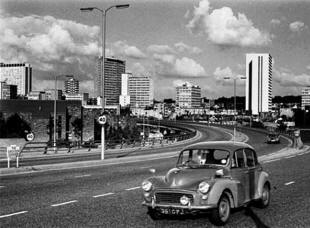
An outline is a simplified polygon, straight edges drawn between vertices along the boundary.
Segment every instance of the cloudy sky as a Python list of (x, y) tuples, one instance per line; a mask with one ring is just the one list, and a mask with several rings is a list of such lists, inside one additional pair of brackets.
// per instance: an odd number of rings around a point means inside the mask
[[(96, 58), (100, 53), (100, 27), (101, 19), (99, 11), (81, 13), (80, 8), (94, 6), (103, 9), (115, 4), (129, 3), (130, 7), (126, 9), (111, 9), (107, 15), (107, 55), (115, 57), (126, 61), (126, 71), (131, 72), (135, 75), (150, 75), (155, 82), (155, 99), (176, 98), (175, 86), (187, 81), (200, 86), (202, 90), (202, 95), (212, 99), (222, 96), (233, 96), (233, 82), (222, 78), (245, 75), (245, 53), (270, 53), (274, 59), (273, 74), (273, 95), (299, 95), (302, 87), (310, 84), (310, 1), (284, 0), (257, 1), (253, 0), (143, 0), (99, 0), (0, 0), (0, 63), (29, 62), (33, 67), (33, 90), (42, 90), (53, 87), (53, 79), (55, 75), (72, 74), (80, 80), (81, 91), (93, 94), (93, 78), (96, 74)], [(244, 81), (238, 80), (237, 95), (244, 95)]]

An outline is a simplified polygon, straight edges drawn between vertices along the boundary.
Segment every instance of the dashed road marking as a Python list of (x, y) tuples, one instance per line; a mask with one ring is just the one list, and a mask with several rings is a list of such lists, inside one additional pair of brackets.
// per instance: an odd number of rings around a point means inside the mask
[(18, 212), (10, 214), (5, 215), (1, 215), (0, 218), (3, 218), (12, 216), (26, 213), (29, 211), (21, 211), (19, 212)]
[(143, 167), (140, 167), (140, 169), (148, 169), (153, 167), (151, 166), (147, 166)]
[(80, 175), (74, 177), (76, 178), (88, 177), (92, 176), (89, 174), (85, 174), (87, 175)]
[(295, 181), (293, 181), (285, 183), (286, 186), (290, 185), (295, 183)]
[(51, 205), (52, 207), (63, 206), (61, 205), (71, 204), (77, 202), (77, 200), (71, 200), (73, 201), (69, 201), (61, 203)]
[(5, 186), (0, 186), (0, 189), (3, 188), (7, 187)]
[(110, 192), (108, 193), (102, 194), (93, 196), (93, 198), (95, 198), (107, 196), (115, 194), (115, 193)]
[(140, 186), (136, 186), (138, 187), (134, 187), (126, 189), (124, 190), (129, 191), (141, 188)]

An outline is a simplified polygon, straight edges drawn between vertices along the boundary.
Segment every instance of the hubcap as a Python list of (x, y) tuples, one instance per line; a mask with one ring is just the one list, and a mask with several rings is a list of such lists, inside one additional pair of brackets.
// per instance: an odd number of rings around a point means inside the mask
[(268, 204), (269, 200), (269, 191), (267, 187), (264, 187), (263, 196), (262, 194), (263, 202), (265, 205)]
[(222, 199), (219, 206), (219, 214), (222, 221), (226, 221), (228, 219), (230, 211), (230, 208), (229, 203), (227, 199)]

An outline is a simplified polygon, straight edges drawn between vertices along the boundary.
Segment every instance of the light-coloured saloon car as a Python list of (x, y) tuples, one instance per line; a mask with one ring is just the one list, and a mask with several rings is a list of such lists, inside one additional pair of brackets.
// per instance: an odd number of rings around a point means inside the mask
[(193, 214), (200, 212), (211, 212), (210, 217), (211, 222), (216, 225), (222, 225), (226, 223), (230, 216), (231, 208), (235, 208), (244, 206), (253, 201), (258, 206), (262, 208), (267, 207), (270, 201), (270, 191), (271, 185), (267, 174), (258, 162), (256, 153), (252, 147), (246, 143), (227, 141), (219, 141), (215, 142), (209, 142), (197, 143), (186, 147), (180, 153), (177, 162), (176, 167), (169, 170), (165, 176), (153, 176), (143, 181), (142, 185), (144, 201), (142, 204), (148, 208), (148, 213), (152, 219), (158, 219), (163, 215), (183, 215), (188, 213)]

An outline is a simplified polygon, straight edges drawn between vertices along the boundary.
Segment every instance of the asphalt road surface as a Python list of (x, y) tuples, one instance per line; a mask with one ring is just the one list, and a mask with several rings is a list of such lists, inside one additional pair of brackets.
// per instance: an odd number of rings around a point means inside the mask
[[(158, 221), (151, 220), (146, 213), (146, 208), (141, 206), (142, 198), (142, 192), (140, 185), (143, 179), (151, 175), (148, 170), (152, 168), (156, 168), (156, 175), (164, 174), (167, 170), (175, 164), (175, 158), (110, 166), (53, 172), (49, 172), (5, 177), (1, 178), (0, 201), (1, 206), (0, 215), (0, 227), (90, 227), (94, 226), (101, 227), (212, 227), (207, 215), (194, 216), (183, 218), (178, 217), (174, 218), (169, 217)], [(310, 227), (309, 213), (310, 209), (310, 165), (310, 153), (304, 155), (288, 158), (264, 164), (264, 168), (271, 174), (272, 188), (272, 198), (270, 206), (266, 209), (259, 209), (252, 207), (234, 211), (229, 222), (226, 227), (265, 227), (302, 227)]]

